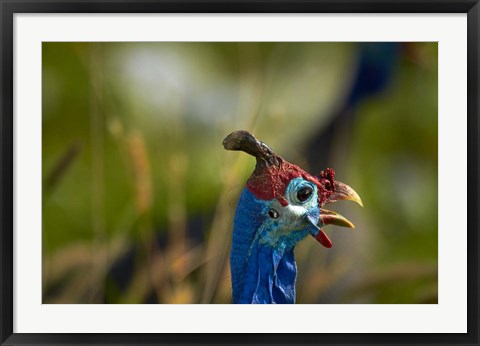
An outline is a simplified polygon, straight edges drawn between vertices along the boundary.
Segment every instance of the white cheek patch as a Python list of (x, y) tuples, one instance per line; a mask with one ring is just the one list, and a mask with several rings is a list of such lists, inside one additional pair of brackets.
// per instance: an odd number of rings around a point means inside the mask
[(283, 208), (281, 217), (280, 217), (285, 224), (289, 225), (288, 229), (293, 230), (299, 228), (303, 228), (305, 221), (305, 216), (307, 212), (306, 208), (302, 206), (294, 206), (290, 205)]
[(299, 227), (305, 223), (305, 216), (307, 213), (307, 207), (309, 203), (305, 205), (298, 205), (290, 204), (285, 207), (281, 206), (276, 199), (270, 206), (279, 213), (278, 222), (289, 226), (288, 229), (289, 230)]
[(279, 216), (274, 218), (270, 216), (260, 229), (258, 234), (260, 242), (276, 247), (280, 244), (292, 246), (309, 234), (316, 233), (318, 228), (315, 228), (313, 233), (311, 230), (311, 224), (307, 217), (310, 205), (315, 203), (315, 201), (310, 201), (302, 205), (294, 204), (290, 203), (284, 207), (276, 200), (271, 200), (265, 212), (268, 216), (273, 211)]
[(300, 218), (304, 216), (307, 211), (307, 209), (306, 208), (302, 206), (289, 205), (285, 207), (284, 206), (283, 212), (285, 216), (285, 217), (292, 218)]

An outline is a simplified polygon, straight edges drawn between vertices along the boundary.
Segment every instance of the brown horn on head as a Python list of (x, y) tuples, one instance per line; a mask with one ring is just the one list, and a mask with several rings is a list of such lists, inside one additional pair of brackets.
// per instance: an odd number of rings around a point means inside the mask
[(253, 156), (257, 159), (257, 165), (264, 166), (279, 166), (283, 160), (279, 156), (274, 153), (266, 144), (262, 142), (257, 140), (252, 134), (247, 131), (240, 130), (231, 133), (223, 140), (222, 144), (226, 150), (243, 151)]

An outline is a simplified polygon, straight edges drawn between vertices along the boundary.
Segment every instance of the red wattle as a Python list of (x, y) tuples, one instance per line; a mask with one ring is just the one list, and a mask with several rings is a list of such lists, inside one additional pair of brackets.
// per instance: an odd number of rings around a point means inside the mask
[(317, 241), (327, 248), (331, 248), (332, 247), (332, 243), (331, 241), (325, 233), (320, 228), (319, 232), (315, 238)]

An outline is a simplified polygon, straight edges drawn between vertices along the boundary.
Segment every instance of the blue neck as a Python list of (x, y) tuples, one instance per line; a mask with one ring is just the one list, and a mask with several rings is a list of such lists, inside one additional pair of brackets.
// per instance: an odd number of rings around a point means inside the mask
[(244, 286), (237, 303), (272, 304), (272, 303), (281, 304), (295, 303), (295, 295), (296, 267), (293, 249), (281, 254), (275, 249), (267, 245), (257, 245), (254, 254), (252, 254), (247, 262), (247, 270), (245, 274), (245, 279)]
[(265, 243), (260, 242), (258, 238), (258, 232), (264, 221), (262, 216), (268, 206), (266, 202), (257, 199), (248, 189), (244, 189), (240, 197), (234, 221), (234, 228), (230, 260), (231, 270), (233, 303), (281, 303), (295, 303), (295, 284), (297, 271), (293, 247), (287, 249), (277, 248)]

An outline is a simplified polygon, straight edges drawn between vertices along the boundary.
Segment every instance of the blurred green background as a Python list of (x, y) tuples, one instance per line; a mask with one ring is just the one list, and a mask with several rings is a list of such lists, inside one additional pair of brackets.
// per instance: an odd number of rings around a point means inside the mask
[(356, 230), (328, 226), (324, 229), (333, 241), (333, 249), (324, 248), (308, 237), (296, 249), (298, 270), (297, 303), (437, 303), (437, 43), (69, 43), (45, 42), (42, 47), (43, 140), (42, 144), (43, 214), (42, 248), (43, 303), (230, 303), (231, 293), (228, 259), (233, 216), (238, 196), (256, 161), (243, 153), (225, 151), (220, 143), (227, 134), (238, 129), (249, 130), (287, 160), (315, 174), (327, 166), (335, 168), (337, 178), (353, 187), (363, 199), (364, 208), (342, 201), (331, 207), (356, 224)]

